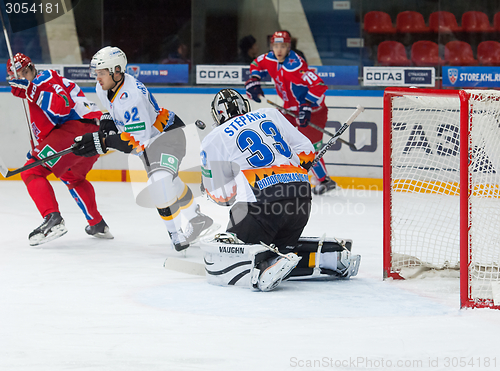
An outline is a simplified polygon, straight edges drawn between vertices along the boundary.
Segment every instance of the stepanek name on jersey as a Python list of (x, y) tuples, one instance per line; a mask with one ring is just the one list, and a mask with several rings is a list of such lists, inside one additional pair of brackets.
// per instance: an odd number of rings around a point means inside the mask
[(267, 118), (266, 114), (257, 112), (250, 112), (244, 115), (238, 116), (232, 120), (232, 121), (224, 130), (224, 132), (228, 134), (230, 137), (234, 135), (239, 129), (239, 128), (243, 127), (247, 124), (253, 122), (257, 120)]
[(283, 174), (274, 174), (257, 181), (256, 183), (259, 189), (263, 189), (269, 187), (278, 183), (303, 182), (308, 182), (308, 178), (307, 174), (291, 173), (285, 173)]

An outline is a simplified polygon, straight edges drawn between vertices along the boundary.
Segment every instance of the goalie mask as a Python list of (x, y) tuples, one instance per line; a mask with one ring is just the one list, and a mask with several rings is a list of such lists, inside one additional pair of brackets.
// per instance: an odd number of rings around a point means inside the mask
[(127, 59), (125, 53), (120, 49), (116, 47), (107, 46), (98, 51), (92, 58), (90, 65), (90, 76), (94, 78), (96, 77), (96, 70), (104, 69), (108, 70), (112, 74), (119, 71), (116, 71), (116, 67), (120, 68), (119, 72), (123, 73), (126, 71)]
[(248, 100), (244, 98), (236, 91), (232, 89), (224, 89), (216, 94), (212, 102), (211, 109), (212, 116), (217, 126), (222, 124), (231, 118), (247, 113), (251, 110)]

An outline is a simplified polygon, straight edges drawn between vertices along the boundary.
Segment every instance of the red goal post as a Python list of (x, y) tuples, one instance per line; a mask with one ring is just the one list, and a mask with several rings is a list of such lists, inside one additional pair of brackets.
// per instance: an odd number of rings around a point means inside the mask
[(384, 278), (402, 279), (411, 277), (423, 271), (433, 269), (441, 270), (455, 269), (460, 271), (460, 298), (462, 307), (484, 307), (500, 309), (500, 92), (489, 90), (448, 90), (405, 88), (387, 88), (384, 95), (384, 152), (383, 157), (384, 173), (383, 186), (384, 198), (383, 213), (384, 217), (383, 264)]

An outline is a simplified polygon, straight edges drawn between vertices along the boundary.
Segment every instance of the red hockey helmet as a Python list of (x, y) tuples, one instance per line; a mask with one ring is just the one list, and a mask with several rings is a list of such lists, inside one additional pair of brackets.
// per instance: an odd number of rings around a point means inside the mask
[(281, 43), (279, 42), (286, 43), (291, 43), (291, 38), (290, 34), (286, 31), (276, 31), (272, 36), (270, 41), (272, 42), (270, 43)]
[[(25, 55), (21, 53), (18, 53), (13, 57), (16, 70), (17, 71), (19, 71), (28, 66), (32, 65), (32, 62), (30, 58)], [(9, 58), (7, 62), (7, 73), (9, 77), (13, 77), (15, 76), (13, 67), (12, 66), (12, 60)]]

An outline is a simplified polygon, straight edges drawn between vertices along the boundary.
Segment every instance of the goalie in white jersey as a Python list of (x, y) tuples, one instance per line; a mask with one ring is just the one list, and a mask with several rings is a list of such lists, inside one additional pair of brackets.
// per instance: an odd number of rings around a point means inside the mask
[[(75, 139), (76, 145), (75, 154), (86, 156), (98, 153), (103, 154), (107, 152), (107, 148), (113, 148), (123, 152), (139, 155), (144, 164), (148, 177), (148, 187), (136, 197), (138, 204), (148, 207), (156, 207), (167, 228), (174, 248), (178, 251), (185, 249), (213, 224), (212, 219), (201, 213), (189, 187), (181, 181), (178, 175), (179, 166), (186, 153), (186, 139), (182, 128), (185, 126), (181, 119), (172, 111), (159, 107), (154, 97), (142, 83), (126, 72), (127, 59), (123, 51), (115, 47), (105, 47), (96, 53), (91, 60), (91, 74), (97, 78), (96, 92), (102, 104), (110, 114), (103, 114), (100, 123), (100, 132), (90, 133)], [(183, 231), (181, 224), (181, 212), (190, 221)]]
[(359, 255), (353, 261), (350, 256), (351, 241), (321, 241), (317, 238), (301, 239), (301, 234), (308, 221), (311, 207), (311, 189), (307, 172), (314, 160), (315, 150), (310, 140), (301, 133), (276, 109), (268, 108), (251, 111), (249, 102), (233, 89), (223, 89), (213, 98), (212, 113), (216, 126), (210, 134), (205, 137), (201, 145), (201, 154), (203, 186), (210, 199), (220, 205), (227, 206), (232, 205), (227, 234), (220, 234), (211, 242), (202, 243), (209, 282), (218, 284), (241, 285), (250, 285), (263, 291), (268, 291), (276, 287), (282, 279), (291, 276), (316, 276), (320, 274), (329, 274), (347, 278), (356, 274), (359, 266)]

